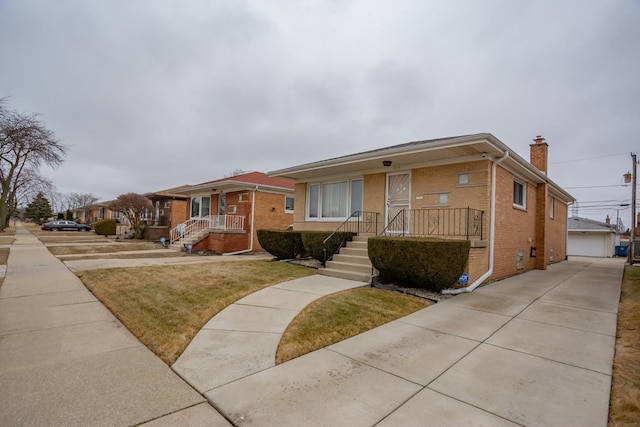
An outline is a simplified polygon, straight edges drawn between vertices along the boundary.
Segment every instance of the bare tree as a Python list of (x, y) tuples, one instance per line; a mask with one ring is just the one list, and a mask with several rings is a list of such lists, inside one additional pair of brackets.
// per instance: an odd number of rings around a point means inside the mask
[(97, 197), (90, 193), (70, 193), (70, 200), (72, 205), (71, 209), (79, 209), (83, 214), (84, 218), (84, 222), (90, 222), (91, 220), (90, 216), (94, 204), (98, 201), (98, 197)]
[(133, 231), (135, 238), (143, 238), (142, 217), (154, 208), (149, 199), (137, 193), (129, 193), (121, 195), (109, 205), (109, 209), (120, 212), (128, 219)]
[(59, 143), (52, 132), (45, 127), (36, 114), (26, 115), (6, 108), (4, 99), (0, 99), (0, 231), (6, 227), (11, 214), (17, 209), (21, 188), (25, 188), (28, 178), (41, 177), (37, 171), (42, 164), (52, 167), (56, 167), (62, 164), (66, 151), (65, 147)]
[(33, 200), (39, 193), (46, 194), (53, 192), (54, 187), (51, 181), (47, 178), (41, 175), (36, 169), (30, 168), (25, 168), (19, 178), (15, 181), (14, 186), (15, 191), (11, 199), (8, 204), (8, 213), (9, 217), (15, 216), (18, 208), (24, 206)]

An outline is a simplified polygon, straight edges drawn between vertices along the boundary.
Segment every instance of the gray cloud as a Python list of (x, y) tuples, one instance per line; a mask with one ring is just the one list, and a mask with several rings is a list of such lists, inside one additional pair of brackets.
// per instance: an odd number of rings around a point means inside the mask
[[(130, 191), (143, 192), (219, 178), (238, 168), (266, 171), (408, 141), (479, 132), (491, 132), (527, 159), (530, 139), (542, 133), (550, 144), (550, 177), (565, 187), (616, 185), (608, 188), (569, 189), (580, 202), (612, 200), (611, 204), (628, 202), (631, 188), (621, 186), (621, 175), (631, 167), (629, 152), (640, 149), (635, 139), (639, 114), (640, 36), (638, 3), (619, 0), (606, 2), (562, 1), (517, 2), (509, 1), (321, 1), (317, 2), (207, 1), (77, 1), (0, 0), (0, 96), (11, 96), (10, 105), (23, 112), (41, 112), (46, 123), (69, 148), (69, 158), (59, 170), (47, 172), (61, 192), (91, 192), (105, 200)], [(616, 213), (611, 207), (578, 212), (597, 220)]]

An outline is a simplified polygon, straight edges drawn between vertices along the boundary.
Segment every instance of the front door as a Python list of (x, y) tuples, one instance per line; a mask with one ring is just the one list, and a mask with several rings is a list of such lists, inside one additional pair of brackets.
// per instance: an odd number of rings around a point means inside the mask
[(398, 217), (389, 231), (392, 234), (407, 234), (409, 230), (409, 222), (410, 196), (410, 173), (404, 172), (405, 173), (387, 174), (387, 192), (386, 215), (385, 225), (388, 226), (391, 221), (404, 209), (406, 210), (404, 218)]

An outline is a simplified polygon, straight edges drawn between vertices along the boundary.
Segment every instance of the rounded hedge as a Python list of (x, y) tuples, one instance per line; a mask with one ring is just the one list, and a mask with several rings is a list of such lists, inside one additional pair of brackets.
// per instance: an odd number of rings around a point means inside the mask
[(116, 219), (103, 219), (96, 222), (93, 227), (96, 234), (108, 236), (109, 235), (116, 235)]
[(293, 259), (305, 253), (304, 248), (300, 234), (300, 232), (292, 230), (257, 230), (257, 235), (260, 246), (266, 251), (279, 259)]
[(469, 256), (470, 244), (469, 240), (453, 240), (417, 237), (371, 237), (368, 241), (368, 249), (369, 257), (373, 265), (379, 272), (380, 280), (394, 283), (401, 286), (422, 288), (437, 291), (450, 287), (457, 282), (464, 271)]

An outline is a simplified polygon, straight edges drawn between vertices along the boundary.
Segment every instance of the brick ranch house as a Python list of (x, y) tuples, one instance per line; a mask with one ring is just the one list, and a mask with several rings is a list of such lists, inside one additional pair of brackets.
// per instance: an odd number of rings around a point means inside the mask
[(193, 250), (211, 250), (227, 254), (239, 252), (262, 251), (257, 238), (257, 229), (287, 229), (293, 224), (294, 210), (294, 186), (291, 180), (270, 177), (260, 172), (249, 172), (233, 176), (190, 186), (180, 192), (187, 196), (189, 219), (172, 229), (170, 238), (173, 245), (187, 246), (192, 245)]
[[(470, 277), (471, 289), (485, 281), (503, 278), (533, 269), (545, 269), (549, 264), (565, 260), (567, 253), (567, 208), (575, 199), (547, 177), (548, 144), (538, 136), (530, 146), (530, 162), (526, 161), (491, 133), (478, 134), (412, 142), (292, 167), (270, 172), (269, 177), (292, 179), (295, 183), (296, 209), (293, 222), (295, 230), (336, 230), (356, 221), (360, 233), (369, 236), (379, 234), (429, 236), (471, 239), (471, 251), (466, 271)], [(332, 274), (331, 270), (348, 270), (358, 263), (353, 251), (336, 262), (327, 264), (324, 274)], [(362, 251), (367, 239), (357, 238), (353, 245)]]
[(189, 219), (189, 197), (181, 193), (191, 186), (185, 185), (179, 187), (143, 194), (148, 199), (151, 201), (153, 208), (145, 217), (145, 239), (152, 240), (158, 240), (162, 237), (170, 239), (170, 230), (175, 228)]

